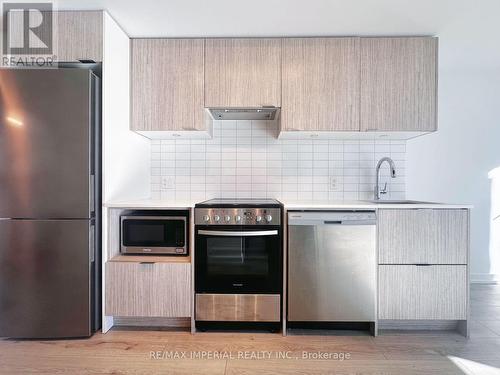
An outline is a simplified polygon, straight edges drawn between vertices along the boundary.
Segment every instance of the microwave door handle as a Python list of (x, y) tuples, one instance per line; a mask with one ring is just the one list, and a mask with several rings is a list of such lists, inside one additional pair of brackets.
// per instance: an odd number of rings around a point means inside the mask
[(240, 240), (240, 244), (241, 262), (242, 266), (244, 264), (245, 256), (245, 238), (241, 238)]
[(202, 230), (198, 230), (199, 235), (219, 236), (236, 237), (240, 237), (263, 236), (271, 236), (278, 235), (278, 230), (258, 231), (222, 231)]

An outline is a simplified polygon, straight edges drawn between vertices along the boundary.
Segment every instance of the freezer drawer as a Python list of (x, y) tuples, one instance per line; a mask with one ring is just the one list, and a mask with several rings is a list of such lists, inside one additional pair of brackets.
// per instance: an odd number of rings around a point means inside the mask
[(329, 213), (305, 213), (295, 214), (289, 213), (288, 269), (288, 321), (295, 322), (371, 322), (375, 320), (376, 254), (376, 230), (374, 213), (353, 214)]
[(0, 220), (0, 336), (23, 338), (50, 338), (91, 336), (90, 295), (89, 220)]

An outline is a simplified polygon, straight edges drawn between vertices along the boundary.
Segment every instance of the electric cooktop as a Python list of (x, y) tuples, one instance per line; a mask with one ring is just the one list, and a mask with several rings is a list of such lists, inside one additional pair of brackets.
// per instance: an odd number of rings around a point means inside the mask
[(245, 207), (253, 207), (268, 208), (281, 207), (282, 205), (280, 202), (274, 199), (256, 199), (244, 198), (240, 199), (236, 198), (217, 198), (198, 203), (194, 207), (204, 208), (208, 208)]

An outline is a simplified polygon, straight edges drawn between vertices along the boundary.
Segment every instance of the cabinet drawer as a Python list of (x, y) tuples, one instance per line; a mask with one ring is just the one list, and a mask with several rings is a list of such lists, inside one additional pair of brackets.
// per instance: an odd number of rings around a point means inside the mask
[(467, 264), (468, 242), (468, 212), (464, 209), (381, 209), (378, 214), (379, 252), (379, 264)]
[(129, 262), (106, 262), (106, 281), (105, 314), (111, 316), (129, 317), (133, 316), (144, 317), (191, 317), (191, 267), (189, 263), (161, 263), (145, 264)]
[(467, 298), (467, 267), (460, 265), (437, 265), (427, 266), (405, 265), (379, 265), (379, 319), (394, 319), (417, 320), (421, 319), (444, 320), (466, 320)]

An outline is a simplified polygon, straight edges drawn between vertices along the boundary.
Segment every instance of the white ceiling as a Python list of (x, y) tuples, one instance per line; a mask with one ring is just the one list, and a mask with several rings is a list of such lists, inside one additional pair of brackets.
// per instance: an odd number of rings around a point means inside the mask
[(152, 0), (60, 0), (56, 2), (60, 9), (107, 9), (131, 37), (176, 36), (188, 37), (197, 36), (272, 36), (295, 35), (327, 35), (420, 34), (437, 34), (443, 26), (466, 8), (476, 6), (484, 0), (295, 0), (170, 0), (163, 1)]
[[(106, 9), (131, 37), (175, 37), (254, 36), (385, 35), (440, 35), (441, 47), (445, 42), (453, 61), (469, 67), (500, 65), (500, 0), (245, 0), (140, 0), (56, 0), (56, 6), (61, 10), (82, 9)], [(441, 59), (440, 64), (447, 64), (447, 59)]]

